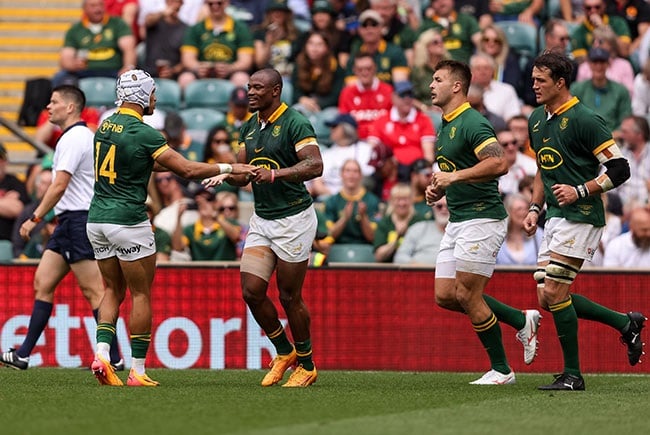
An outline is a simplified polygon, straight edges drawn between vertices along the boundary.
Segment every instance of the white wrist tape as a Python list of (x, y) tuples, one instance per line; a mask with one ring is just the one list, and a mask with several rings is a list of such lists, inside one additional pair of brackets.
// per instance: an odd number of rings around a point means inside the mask
[(218, 163), (217, 166), (219, 167), (220, 173), (221, 174), (228, 174), (232, 172), (232, 168), (233, 169), (231, 164), (223, 163)]

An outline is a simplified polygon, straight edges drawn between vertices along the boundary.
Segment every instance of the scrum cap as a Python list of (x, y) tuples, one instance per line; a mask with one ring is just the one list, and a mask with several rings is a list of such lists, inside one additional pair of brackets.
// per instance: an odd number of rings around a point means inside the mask
[(117, 98), (116, 105), (120, 106), (124, 102), (137, 104), (145, 108), (149, 106), (150, 97), (155, 88), (155, 83), (153, 78), (144, 70), (130, 70), (124, 73), (117, 79), (116, 92)]

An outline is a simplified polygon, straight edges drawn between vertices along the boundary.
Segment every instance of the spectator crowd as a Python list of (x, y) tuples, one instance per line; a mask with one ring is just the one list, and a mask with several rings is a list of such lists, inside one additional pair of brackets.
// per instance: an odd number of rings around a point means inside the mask
[[(650, 108), (650, 5), (643, 0), (516, 0), (512, 1), (432, 0), (138, 0), (84, 0), (79, 20), (66, 32), (53, 85), (76, 84), (98, 77), (114, 77), (136, 67), (146, 70), (159, 84), (174, 87), (178, 99), (144, 120), (163, 132), (170, 145), (190, 160), (235, 163), (240, 125), (250, 117), (246, 88), (250, 74), (260, 68), (274, 67), (284, 79), (283, 102), (303, 113), (312, 122), (323, 154), (323, 176), (306, 184), (319, 207), (319, 232), (314, 247), (314, 265), (323, 264), (335, 244), (371, 250), (369, 261), (432, 265), (449, 216), (444, 199), (430, 207), (424, 203), (424, 190), (436, 170), (435, 149), (437, 130), (442, 121), (440, 109), (431, 105), (429, 86), (436, 63), (447, 58), (466, 62), (473, 73), (468, 102), (492, 123), (510, 168), (498, 183), (510, 218), (506, 240), (497, 258), (498, 264), (535, 265), (541, 235), (529, 239), (521, 227), (528, 208), (537, 163), (528, 142), (527, 117), (536, 105), (530, 77), (534, 57), (545, 50), (560, 50), (570, 56), (575, 65), (572, 93), (606, 120), (631, 167), (631, 180), (607, 195), (607, 230), (599, 253), (594, 257), (593, 266), (650, 267), (650, 157), (648, 115)], [(250, 214), (251, 188), (224, 185), (208, 189), (165, 172), (157, 172), (150, 181), (148, 207), (159, 250), (158, 261), (239, 260)], [(8, 155), (0, 144), (0, 238), (12, 243), (12, 258), (38, 258), (55, 222), (46, 218), (28, 245), (21, 241), (17, 231), (51, 181), (51, 160), (28, 169), (24, 182), (6, 172)], [(209, 83), (226, 92), (223, 104), (190, 108), (193, 88), (206, 94)], [(42, 111), (35, 137), (55, 148), (60, 133)], [(92, 130), (114, 109), (104, 106), (88, 106), (81, 115)]]

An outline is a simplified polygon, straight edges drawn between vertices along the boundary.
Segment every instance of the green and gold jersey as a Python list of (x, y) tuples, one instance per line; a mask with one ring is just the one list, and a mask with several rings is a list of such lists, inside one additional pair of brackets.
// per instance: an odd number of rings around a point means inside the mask
[[(261, 121), (257, 112), (241, 126), (240, 133), (240, 148), (245, 147), (247, 162), (252, 165), (278, 170), (282, 168), (292, 167), (300, 161), (297, 154), (302, 149), (307, 146), (318, 146), (314, 130), (307, 118), (297, 111), (282, 103), (270, 117), (268, 122)], [(265, 219), (271, 220), (294, 215), (307, 209), (312, 203), (312, 199), (303, 182), (293, 182), (281, 180), (277, 180), (273, 183), (263, 184), (252, 184), (256, 214)]]
[(325, 205), (325, 215), (328, 229), (332, 227), (340, 219), (348, 202), (353, 202), (352, 218), (346, 222), (342, 232), (337, 238), (336, 243), (346, 244), (347, 243), (369, 243), (363, 234), (361, 227), (361, 217), (358, 213), (358, 208), (360, 201), (366, 204), (366, 212), (372, 224), (376, 226), (374, 222), (375, 218), (379, 213), (380, 199), (374, 194), (363, 187), (357, 195), (348, 195), (343, 190), (327, 198)]
[(202, 61), (233, 63), (238, 59), (238, 53), (248, 52), (252, 54), (254, 51), (254, 43), (252, 34), (247, 25), (243, 22), (228, 17), (223, 27), (216, 32), (214, 23), (208, 18), (188, 28), (185, 33), (182, 43), (181, 52), (186, 51), (193, 51), (197, 53), (197, 60)]
[[(210, 228), (205, 228), (199, 219), (193, 224), (183, 228), (183, 241), (189, 247), (191, 255), (193, 261), (233, 261), (237, 260), (236, 244), (229, 239), (220, 224), (215, 222)], [(230, 223), (238, 226), (238, 222), (233, 219), (229, 219)]]
[(160, 132), (144, 123), (141, 116), (135, 111), (128, 109), (120, 109), (101, 123), (95, 134), (94, 157), (95, 179), (94, 194), (89, 210), (88, 223), (107, 223), (123, 225), (133, 225), (146, 221), (148, 217), (146, 211), (145, 202), (147, 195), (147, 187), (156, 157), (169, 148), (165, 139)]
[(591, 224), (598, 227), (605, 225), (603, 204), (600, 195), (589, 196), (564, 207), (560, 207), (552, 191), (552, 186), (556, 184), (566, 184), (574, 186), (584, 183), (598, 176), (600, 163), (595, 155), (615, 143), (605, 121), (593, 111), (579, 101), (576, 96), (558, 108), (549, 119), (543, 105), (533, 111), (529, 119), (529, 133), (531, 140), (531, 146), (535, 153), (544, 186), (544, 191), (547, 208), (547, 218), (562, 217), (570, 221)]
[[(486, 118), (466, 102), (455, 110), (443, 117), (436, 144), (436, 160), (441, 171), (452, 172), (472, 167), (479, 163), (478, 153), (488, 144), (497, 140), (492, 126)], [(498, 180), (496, 179), (487, 182), (470, 184), (460, 183), (453, 184), (446, 189), (447, 202), (450, 213), (450, 222), (458, 222), (480, 218), (504, 219), (507, 215), (498, 190)]]
[(118, 41), (121, 37), (131, 35), (131, 30), (127, 23), (120, 18), (106, 15), (101, 24), (101, 31), (98, 33), (93, 33), (90, 28), (91, 25), (86, 18), (72, 25), (65, 35), (63, 46), (88, 51), (87, 60), (87, 69), (92, 70), (117, 70), (123, 67), (123, 61), (122, 50), (119, 48)]

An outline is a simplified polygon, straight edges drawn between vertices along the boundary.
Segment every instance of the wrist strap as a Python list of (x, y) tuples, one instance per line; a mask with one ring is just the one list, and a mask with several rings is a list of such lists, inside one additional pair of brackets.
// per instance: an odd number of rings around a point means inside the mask
[(536, 203), (531, 203), (528, 210), (529, 212), (533, 212), (538, 214), (538, 216), (541, 212), (541, 205), (540, 205)]
[(576, 191), (580, 199), (585, 198), (588, 196), (589, 196), (589, 191), (586, 185), (587, 184), (582, 184), (575, 186)]

